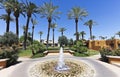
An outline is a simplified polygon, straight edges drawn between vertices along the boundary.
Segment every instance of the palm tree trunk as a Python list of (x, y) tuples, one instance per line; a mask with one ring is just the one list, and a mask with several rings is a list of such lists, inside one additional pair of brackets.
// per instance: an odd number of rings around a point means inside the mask
[[(19, 38), (19, 26), (18, 17), (16, 17), (16, 33), (18, 40)], [(18, 45), (18, 41), (17, 39), (17, 43)]]
[(41, 33), (40, 35), (40, 44), (41, 42)]
[(48, 18), (48, 24), (49, 22), (48, 26), (48, 30), (47, 39), (47, 48), (48, 50), (48, 45), (49, 41), (48, 43), (49, 39), (49, 35), (51, 22), (52, 21), (51, 18)]
[(78, 34), (78, 19), (76, 17), (75, 21), (76, 25), (76, 41), (80, 40), (79, 39)]
[(53, 29), (53, 48), (54, 46), (54, 27)]
[(6, 27), (6, 32), (9, 32), (9, 28), (10, 20), (10, 14), (12, 13), (8, 13), (8, 17), (6, 23), (7, 24), (6, 26), (7, 28)]
[(61, 33), (62, 37), (63, 35), (63, 30)]
[(32, 43), (33, 45), (33, 41), (34, 29), (34, 24), (32, 27)]
[(82, 41), (84, 38), (84, 34), (82, 34)]
[(92, 41), (92, 27), (89, 26), (90, 32), (90, 38)]
[(26, 44), (28, 31), (29, 23), (30, 17), (28, 15), (27, 21), (25, 33), (24, 44), (24, 48), (26, 51)]

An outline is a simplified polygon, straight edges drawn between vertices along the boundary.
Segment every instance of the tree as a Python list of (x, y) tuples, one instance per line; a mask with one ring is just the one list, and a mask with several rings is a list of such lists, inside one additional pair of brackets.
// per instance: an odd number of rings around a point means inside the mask
[(95, 40), (96, 36), (95, 37), (93, 34), (92, 39)]
[(43, 33), (42, 31), (39, 32), (40, 38), (40, 43), (41, 41), (41, 37)]
[(26, 5), (24, 2), (24, 10), (23, 8), (24, 11), (27, 15), (26, 30), (25, 33), (25, 38), (24, 42), (25, 46), (25, 51), (26, 49), (26, 43), (28, 31), (29, 23), (30, 19), (32, 15), (33, 14), (38, 13), (37, 7), (34, 3), (30, 2), (29, 2), (26, 0)]
[(10, 32), (6, 32), (0, 39), (0, 41), (3, 45), (7, 46), (11, 46), (11, 45), (16, 43), (18, 39), (16, 35), (14, 33)]
[(61, 32), (61, 36), (63, 36), (64, 32), (65, 30), (66, 32), (66, 28), (62, 27), (61, 29), (60, 27), (58, 31)]
[(100, 39), (104, 40), (108, 37), (107, 36), (103, 37), (105, 36), (99, 36), (99, 38), (102, 38)]
[(56, 23), (52, 23), (51, 26), (53, 33), (53, 48), (54, 46), (54, 31), (57, 26), (57, 24)]
[(90, 38), (92, 41), (92, 26), (97, 24), (95, 23), (97, 22), (95, 22), (92, 20), (88, 20), (88, 21), (83, 24), (87, 26), (88, 26), (90, 31)]
[(9, 27), (10, 23), (10, 19), (11, 20), (10, 16), (12, 11), (11, 6), (8, 4), (10, 4), (14, 1), (12, 0), (2, 0), (1, 3), (2, 1), (1, 5), (2, 3), (1, 8), (5, 9), (6, 13), (7, 13), (6, 24), (6, 32), (9, 32), (9, 29), (10, 25)]
[(82, 36), (82, 41), (84, 39), (84, 35), (87, 34), (83, 31), (82, 30), (79, 34)]
[(32, 27), (32, 43), (33, 45), (33, 40), (34, 32), (34, 28), (37, 23), (37, 21), (36, 20), (32, 18), (31, 21), (33, 26)]
[(14, 18), (10, 16), (10, 19), (9, 16), (6, 14), (2, 14), (0, 17), (0, 19), (4, 19), (2, 20), (6, 21), (6, 26), (7, 24), (6, 28), (6, 32), (9, 32), (9, 27), (7, 23), (8, 23), (8, 20), (13, 21), (14, 21)]
[(13, 15), (15, 16), (16, 26), (16, 34), (19, 39), (19, 17), (21, 13), (25, 18), (25, 15), (23, 13), (23, 3), (19, 3), (18, 0), (12, 0), (12, 2), (7, 4), (10, 6), (11, 6), (12, 11), (14, 12)]
[(79, 39), (78, 30), (78, 21), (79, 19), (82, 20), (82, 18), (87, 16), (88, 14), (85, 10), (79, 7), (74, 7), (69, 11), (68, 15), (68, 19), (74, 19), (76, 24), (76, 41), (80, 40)]
[(60, 17), (57, 16), (61, 13), (58, 11), (57, 12), (58, 6), (54, 6), (52, 2), (46, 3), (46, 2), (42, 5), (44, 6), (41, 6), (39, 10), (40, 12), (41, 18), (42, 18), (46, 17), (48, 21), (48, 27), (47, 40), (47, 50), (48, 48), (48, 44), (49, 38), (50, 26), (53, 18), (55, 20)]
[(115, 34), (118, 35), (120, 38), (120, 31)]
[(58, 41), (60, 45), (61, 46), (65, 45), (66, 47), (68, 43), (68, 40), (66, 36), (60, 36), (58, 39)]

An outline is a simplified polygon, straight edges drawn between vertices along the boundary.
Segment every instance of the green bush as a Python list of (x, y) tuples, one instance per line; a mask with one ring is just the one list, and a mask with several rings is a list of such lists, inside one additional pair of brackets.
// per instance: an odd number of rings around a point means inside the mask
[(76, 45), (74, 45), (71, 49), (77, 52), (82, 53), (86, 53), (88, 51), (87, 46), (86, 48), (83, 44), (83, 41), (81, 40), (79, 41), (78, 42), (77, 40)]
[(8, 58), (7, 62), (7, 66), (9, 66), (13, 65), (17, 63), (18, 56), (17, 52), (11, 51), (13, 52), (6, 51), (2, 51), (4, 52), (0, 53), (0, 59), (3, 59)]
[(0, 43), (3, 45), (10, 46), (13, 44), (17, 43), (18, 42), (18, 38), (17, 37), (14, 33), (10, 32), (6, 32), (0, 39)]
[(113, 51), (111, 49), (107, 48), (104, 48), (100, 50), (101, 58), (101, 60), (105, 62), (109, 62), (108, 57), (105, 55), (113, 55)]
[(120, 49), (115, 49), (117, 50), (114, 50), (113, 54), (116, 56), (120, 56)]

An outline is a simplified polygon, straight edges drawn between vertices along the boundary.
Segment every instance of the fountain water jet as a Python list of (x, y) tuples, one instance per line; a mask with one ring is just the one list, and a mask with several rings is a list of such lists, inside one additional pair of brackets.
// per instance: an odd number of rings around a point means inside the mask
[(58, 64), (55, 68), (56, 71), (66, 71), (70, 69), (67, 65), (65, 65), (64, 61), (64, 57), (63, 48), (61, 46), (59, 53), (59, 57)]

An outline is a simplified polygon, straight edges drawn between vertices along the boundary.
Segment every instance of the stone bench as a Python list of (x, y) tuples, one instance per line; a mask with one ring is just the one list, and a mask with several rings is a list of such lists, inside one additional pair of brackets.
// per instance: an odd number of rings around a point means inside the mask
[(9, 59), (0, 59), (0, 69), (5, 68), (7, 63), (7, 60)]
[(111, 63), (115, 62), (120, 63), (120, 56), (107, 56), (109, 60), (110, 64)]

